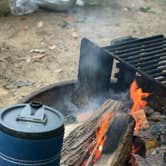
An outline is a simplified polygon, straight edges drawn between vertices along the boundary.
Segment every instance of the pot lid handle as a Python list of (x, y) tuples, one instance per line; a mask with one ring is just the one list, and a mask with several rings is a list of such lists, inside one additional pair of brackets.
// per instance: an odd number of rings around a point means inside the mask
[(46, 113), (45, 115), (45, 110), (42, 104), (38, 102), (31, 102), (31, 103), (26, 105), (16, 119), (16, 121), (22, 121), (31, 122), (45, 124), (47, 122)]

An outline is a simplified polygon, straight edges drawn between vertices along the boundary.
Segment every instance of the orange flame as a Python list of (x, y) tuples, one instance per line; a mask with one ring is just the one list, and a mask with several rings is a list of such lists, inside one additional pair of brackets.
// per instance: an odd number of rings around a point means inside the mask
[(96, 144), (97, 148), (94, 156), (93, 162), (95, 163), (100, 157), (102, 153), (103, 148), (106, 138), (107, 138), (106, 133), (108, 129), (111, 117), (113, 116), (113, 112), (109, 112), (111, 113), (106, 114), (103, 116), (101, 121), (100, 121), (98, 129), (96, 131)]
[(145, 113), (143, 109), (140, 109), (146, 106), (147, 104), (147, 102), (142, 99), (144, 99), (150, 95), (149, 93), (144, 93), (141, 88), (138, 87), (137, 82), (135, 79), (131, 85), (130, 90), (130, 99), (133, 100), (133, 105), (131, 110), (131, 114), (134, 118), (136, 121), (135, 134), (137, 134), (141, 127), (144, 122), (145, 125), (145, 121), (147, 124), (147, 121)]

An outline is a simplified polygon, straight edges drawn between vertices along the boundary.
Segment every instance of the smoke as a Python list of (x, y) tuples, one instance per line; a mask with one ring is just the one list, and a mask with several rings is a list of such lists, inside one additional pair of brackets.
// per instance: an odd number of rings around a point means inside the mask
[[(68, 95), (70, 96), (65, 96), (64, 104), (65, 106), (67, 115), (65, 115), (65, 123), (68, 124), (73, 123), (77, 123), (77, 117), (81, 114), (91, 113), (93, 115), (94, 112), (99, 108), (101, 104), (103, 104), (106, 99), (106, 97), (104, 96), (100, 96), (92, 97), (88, 98), (88, 102), (84, 105), (81, 107), (80, 107), (77, 105), (73, 103), (72, 95)], [(88, 116), (87, 119), (85, 118), (84, 120), (88, 120)]]
[[(125, 107), (120, 111), (124, 112), (128, 112), (130, 107), (131, 101), (130, 103), (129, 96), (129, 91), (118, 93), (114, 91), (114, 90), (110, 88), (108, 91), (101, 94), (99, 94), (95, 96), (83, 96), (80, 92), (80, 96), (79, 100), (84, 100), (83, 98), (87, 97), (87, 102), (83, 105), (81, 107), (73, 102), (73, 95), (75, 95), (75, 91), (71, 94), (70, 95), (66, 95), (64, 100), (65, 110), (66, 115), (65, 116), (65, 122), (66, 124), (79, 123), (78, 118), (81, 114), (83, 118), (82, 122), (83, 121), (85, 121), (89, 119), (91, 114), (92, 117), (93, 115), (102, 104), (108, 99), (119, 100), (125, 103)], [(84, 115), (88, 117), (83, 117)]]
[[(65, 101), (64, 103), (66, 110), (65, 112), (68, 113), (65, 117), (66, 117), (66, 124), (70, 123), (77, 122), (77, 117), (81, 114), (90, 113), (93, 115), (98, 108), (109, 98), (122, 101), (127, 103), (128, 100), (129, 102), (129, 91), (119, 93), (119, 92), (113, 90), (113, 87), (111, 90), (111, 80), (110, 82), (112, 70), (113, 59), (111, 55), (104, 51), (104, 49), (98, 46), (87, 39), (86, 38), (82, 40), (81, 44), (80, 59), (79, 66), (78, 81), (78, 85), (73, 92), (73, 93), (65, 97)], [(90, 117), (88, 116), (83, 120), (86, 120)], [(123, 111), (127, 111), (129, 110), (123, 109)]]

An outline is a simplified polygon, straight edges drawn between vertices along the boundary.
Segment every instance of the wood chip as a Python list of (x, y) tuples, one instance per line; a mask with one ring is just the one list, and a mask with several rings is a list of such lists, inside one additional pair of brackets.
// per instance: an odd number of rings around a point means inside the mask
[(46, 56), (44, 55), (46, 54), (36, 54), (32, 56), (32, 59), (35, 59), (33, 60), (37, 59), (41, 59)]
[(78, 33), (74, 31), (72, 34), (72, 37), (76, 39), (77, 39), (79, 35), (78, 34)]
[(8, 90), (2, 87), (0, 87), (0, 96), (7, 95), (9, 93)]
[(54, 71), (56, 72), (54, 73), (60, 73), (64, 71), (62, 69), (58, 69)]
[(57, 47), (54, 45), (50, 45), (47, 47), (51, 50), (55, 49)]
[(42, 21), (39, 21), (37, 25), (38, 28), (42, 28), (44, 24)]
[(24, 31), (27, 31), (29, 29), (28, 25), (25, 25), (23, 28)]

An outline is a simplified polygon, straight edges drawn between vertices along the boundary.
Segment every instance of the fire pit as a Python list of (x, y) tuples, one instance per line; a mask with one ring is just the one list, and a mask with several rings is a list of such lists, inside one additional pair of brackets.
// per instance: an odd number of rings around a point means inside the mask
[[(116, 166), (127, 165), (136, 166), (134, 165), (142, 166), (140, 161), (152, 164), (156, 162), (149, 159), (145, 159), (145, 153), (150, 153), (149, 150), (158, 147), (158, 151), (162, 154), (157, 159), (164, 163), (165, 149), (160, 149), (165, 143), (165, 137), (166, 135), (164, 119), (165, 120), (166, 97), (165, 80), (165, 55), (162, 54), (162, 62), (155, 60), (156, 64), (152, 67), (162, 64), (162, 69), (153, 69), (152, 75), (144, 69), (148, 67), (143, 66), (143, 69), (138, 65), (143, 61), (140, 56), (140, 60), (137, 65), (135, 59), (134, 63), (137, 67), (130, 63), (130, 58), (123, 59), (123, 55), (119, 55), (118, 48), (125, 52), (127, 43), (138, 47), (130, 48), (127, 47), (130, 51), (143, 48), (137, 48), (142, 44), (145, 48), (150, 49), (145, 45), (151, 40), (161, 40), (165, 43), (165, 39), (161, 35), (156, 37), (152, 37), (148, 39), (141, 39), (139, 40), (131, 38), (116, 41), (112, 46), (102, 48), (91, 42), (87, 39), (83, 39), (81, 45), (81, 51), (78, 81), (73, 81), (51, 85), (31, 94), (20, 101), (25, 103), (33, 101), (38, 101), (57, 109), (64, 115), (66, 126), (70, 124), (78, 124), (80, 125), (66, 137), (63, 147), (61, 165), (73, 165), (77, 166), (80, 165), (84, 166), (95, 165), (107, 165)], [(144, 50), (139, 51), (137, 50), (137, 54), (142, 54)], [(159, 75), (159, 70), (162, 70), (163, 74)], [(160, 127), (164, 130), (159, 132)], [(147, 104), (153, 108), (146, 107)], [(158, 53), (155, 57), (160, 57)], [(150, 44), (155, 44), (151, 41), (150, 41)], [(148, 54), (148, 58), (152, 55)], [(157, 71), (157, 75), (156, 77), (155, 71)]]

